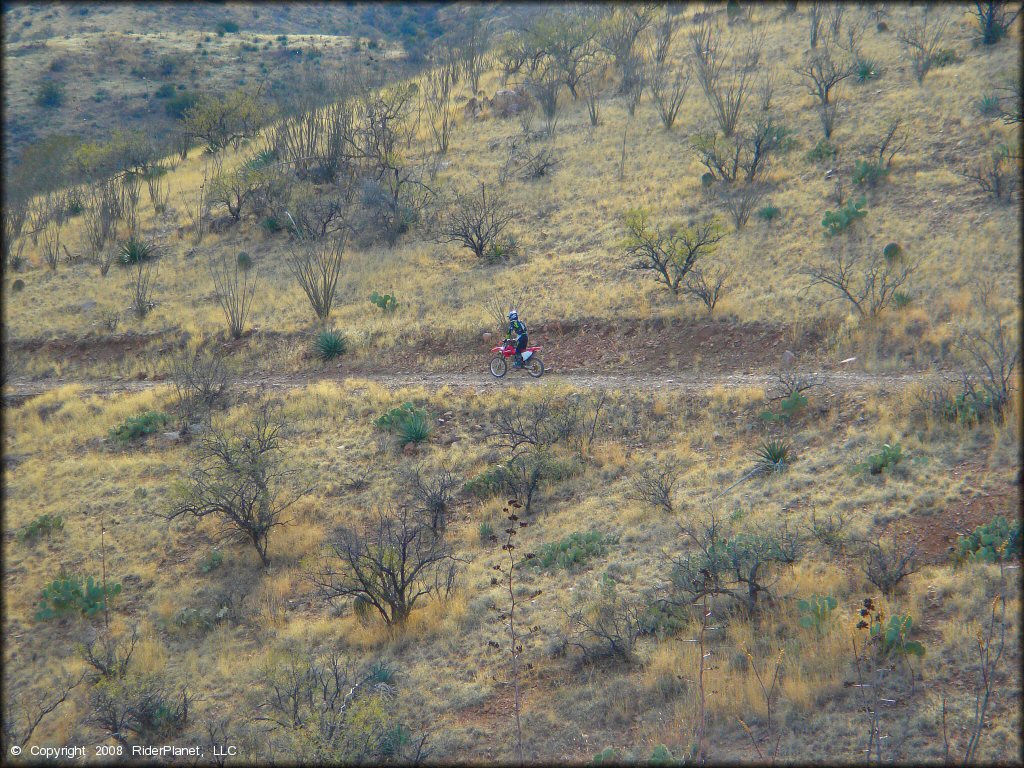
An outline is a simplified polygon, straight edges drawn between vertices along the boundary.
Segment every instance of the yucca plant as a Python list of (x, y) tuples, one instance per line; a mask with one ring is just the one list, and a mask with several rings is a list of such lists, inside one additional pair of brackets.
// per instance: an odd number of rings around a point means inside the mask
[(118, 250), (119, 262), (124, 266), (130, 266), (154, 259), (158, 254), (158, 247), (155, 243), (133, 235), (120, 245)]
[(854, 74), (857, 81), (862, 83), (879, 78), (879, 69), (876, 63), (872, 59), (859, 58), (854, 65)]
[(314, 350), (316, 355), (323, 361), (329, 361), (346, 353), (348, 347), (346, 338), (342, 333), (335, 330), (322, 330), (316, 336), (314, 342)]
[(762, 442), (756, 451), (757, 465), (763, 471), (769, 471), (780, 472), (785, 470), (792, 461), (790, 444), (784, 440), (769, 439)]
[(432, 426), (429, 421), (426, 412), (418, 409), (399, 422), (397, 426), (397, 433), (400, 439), (404, 443), (417, 443), (426, 441), (430, 436), (432, 432)]

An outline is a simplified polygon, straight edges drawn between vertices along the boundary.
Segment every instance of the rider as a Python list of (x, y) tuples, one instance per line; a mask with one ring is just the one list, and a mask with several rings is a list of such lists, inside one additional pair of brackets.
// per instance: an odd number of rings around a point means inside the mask
[(526, 325), (518, 319), (517, 311), (513, 309), (508, 313), (509, 326), (508, 333), (509, 339), (515, 338), (516, 342), (516, 347), (514, 367), (521, 367), (523, 364), (522, 352), (525, 350), (528, 343), (528, 333)]

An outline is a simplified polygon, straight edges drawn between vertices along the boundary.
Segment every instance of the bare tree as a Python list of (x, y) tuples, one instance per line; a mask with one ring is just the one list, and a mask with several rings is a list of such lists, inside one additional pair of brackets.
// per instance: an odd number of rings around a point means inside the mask
[(660, 7), (653, 3), (622, 4), (612, 8), (603, 21), (598, 38), (599, 44), (611, 57), (617, 69), (622, 73), (634, 54), (634, 47), (640, 35), (653, 24)]
[(674, 501), (674, 490), (681, 471), (681, 464), (673, 458), (665, 461), (654, 462), (644, 465), (632, 479), (632, 488), (628, 494), (628, 498), (648, 504), (667, 513), (671, 513), (675, 510)]
[(171, 361), (171, 377), (175, 391), (176, 408), (185, 428), (197, 418), (208, 424), (212, 417), (212, 411), (219, 406), (226, 405), (229, 399), (231, 376), (223, 356), (216, 353), (208, 347), (200, 347), (191, 352), (188, 348), (182, 349)]
[(8, 265), (14, 260), (20, 258), (25, 246), (25, 239), (21, 236), (27, 219), (28, 205), (24, 197), (11, 194), (3, 207), (3, 251), (4, 265)]
[(920, 565), (916, 558), (917, 554), (917, 547), (894, 535), (887, 540), (879, 539), (865, 542), (862, 553), (864, 572), (869, 581), (888, 595), (892, 594), (903, 579), (920, 569)]
[(724, 185), (716, 189), (716, 196), (719, 202), (732, 218), (737, 231), (743, 228), (751, 215), (763, 199), (768, 190), (764, 184), (749, 182), (730, 186)]
[(1010, 400), (1014, 381), (1014, 371), (1020, 362), (1021, 353), (1018, 340), (1013, 337), (1012, 326), (1006, 325), (998, 315), (991, 311), (987, 319), (992, 325), (984, 331), (970, 330), (961, 327), (955, 343), (955, 351), (960, 370), (965, 398), (979, 404), (990, 412), (996, 422), (1001, 423)]
[(896, 117), (891, 121), (885, 134), (875, 146), (877, 152), (878, 164), (890, 169), (893, 157), (905, 148), (909, 136), (903, 125), (903, 117)]
[(421, 88), (428, 123), (437, 153), (442, 156), (447, 152), (454, 117), (451, 97), (456, 77), (456, 64), (452, 61), (442, 61), (439, 66), (428, 71), (425, 76)]
[(597, 54), (596, 38), (598, 31), (597, 17), (586, 8), (569, 7), (562, 9), (552, 9), (537, 17), (523, 32), (524, 45), (532, 66), (539, 66), (542, 59), (548, 59), (554, 66), (573, 99), (577, 100), (580, 83), (594, 67)]
[[(113, 179), (106, 179), (88, 188), (85, 212), (85, 221), (86, 241), (93, 254), (99, 257), (114, 235), (118, 216), (119, 205), (116, 184)], [(112, 252), (101, 264), (101, 275), (106, 275), (112, 260)]]
[(192, 236), (191, 241), (193, 246), (197, 246), (201, 243), (205, 228), (205, 220), (209, 206), (208, 190), (211, 178), (211, 167), (209, 163), (203, 165), (203, 180), (192, 196), (187, 197), (184, 191), (178, 191), (188, 219), (188, 228)]
[[(764, 42), (763, 34), (751, 34), (743, 48), (731, 40), (723, 49), (721, 35), (706, 17), (702, 17), (690, 35), (691, 48), (694, 54), (694, 67), (697, 79), (708, 100), (724, 135), (729, 138), (735, 130), (744, 101), (749, 94), (750, 79), (756, 68)], [(724, 50), (735, 50), (728, 63)]]
[(408, 495), (411, 499), (414, 512), (425, 515), (429, 520), (432, 531), (439, 536), (447, 526), (447, 521), (452, 503), (453, 491), (459, 486), (459, 482), (448, 467), (442, 466), (438, 472), (429, 473), (419, 466), (407, 472), (403, 477)]
[(713, 219), (687, 226), (676, 226), (664, 230), (650, 223), (648, 213), (640, 208), (629, 212), (626, 218), (627, 237), (625, 243), (626, 255), (634, 260), (629, 268), (655, 272), (656, 280), (666, 285), (673, 294), (678, 296), (681, 284), (699, 259), (713, 252), (716, 245), (724, 236), (718, 223)]
[(228, 330), (231, 337), (236, 340), (242, 336), (246, 320), (251, 309), (257, 281), (257, 269), (241, 269), (236, 259), (230, 259), (223, 253), (219, 261), (210, 263), (210, 271), (215, 286), (216, 296), (228, 323)]
[(690, 75), (688, 66), (681, 69), (672, 67), (668, 60), (676, 25), (676, 16), (669, 14), (656, 27), (655, 47), (649, 58), (649, 71), (646, 76), (648, 87), (665, 129), (670, 130), (674, 124), (689, 85)]
[(727, 268), (719, 268), (706, 271), (698, 268), (691, 271), (687, 278), (683, 292), (687, 295), (700, 300), (706, 308), (709, 315), (713, 314), (714, 309), (723, 291), (725, 283), (731, 274)]
[(15, 692), (12, 685), (5, 685), (5, 696), (3, 709), (2, 728), (3, 743), (0, 747), (7, 755), (15, 745), (20, 749), (26, 745), (41, 722), (67, 700), (69, 693), (85, 679), (83, 675), (77, 679), (65, 676), (46, 685), (44, 694), (36, 695), (30, 703), (23, 692)]
[(908, 8), (903, 27), (897, 31), (897, 38), (903, 45), (911, 61), (912, 69), (919, 84), (921, 84), (934, 63), (934, 59), (950, 22), (950, 16), (939, 8), (925, 7), (917, 17), (913, 16)]
[(200, 519), (211, 516), (221, 524), (221, 538), (237, 537), (252, 542), (265, 568), (271, 564), (268, 555), (269, 536), (273, 529), (288, 524), (283, 515), (292, 504), (311, 490), (307, 487), (286, 497), (284, 487), (295, 471), (283, 469), (281, 437), (283, 424), (279, 415), (273, 411), (269, 403), (264, 402), (256, 410), (248, 424), (236, 431), (215, 425), (202, 437), (194, 451), (193, 464), (186, 484), (166, 517), (170, 520), (185, 516)]
[(830, 138), (833, 127), (836, 111), (835, 99), (838, 97), (833, 92), (837, 85), (854, 73), (854, 68), (852, 62), (837, 62), (833, 55), (833, 48), (831, 44), (825, 44), (820, 48), (809, 53), (802, 64), (794, 68), (795, 72), (809, 81), (808, 86), (810, 94), (818, 99), (819, 110), (825, 137)]
[(505, 197), (500, 194), (488, 193), (484, 182), (479, 182), (479, 193), (460, 193), (455, 195), (447, 210), (442, 216), (437, 236), (439, 242), (458, 243), (469, 249), (479, 258), (484, 258), (492, 250), (507, 227), (514, 219), (516, 214)]
[(403, 625), (420, 598), (437, 595), (446, 596), (454, 587), (457, 571), (456, 560), (449, 545), (432, 531), (429, 519), (402, 506), (396, 511), (377, 511), (375, 521), (362, 531), (343, 526), (335, 532), (326, 548), (318, 570), (312, 577), (321, 594), (328, 599), (350, 597), (365, 601), (375, 609), (387, 624)]
[(45, 261), (51, 271), (56, 272), (60, 260), (61, 236), (61, 221), (59, 217), (54, 217), (49, 224), (43, 231), (43, 253)]
[(805, 270), (810, 279), (810, 285), (821, 285), (829, 287), (838, 292), (836, 299), (845, 299), (853, 305), (862, 318), (876, 318), (891, 302), (896, 292), (902, 288), (916, 270), (919, 262), (900, 255), (890, 258), (874, 250), (866, 258), (860, 245), (834, 244), (832, 251), (832, 259)]
[(811, 50), (816, 48), (820, 36), (822, 23), (823, 23), (826, 10), (826, 3), (817, 1), (808, 4), (809, 41)]
[(527, 79), (526, 84), (532, 96), (540, 107), (545, 120), (545, 132), (548, 137), (554, 136), (558, 121), (562, 111), (562, 104), (560, 100), (561, 91), (564, 83), (552, 61), (546, 61), (543, 65), (538, 67), (532, 75)]
[(326, 324), (330, 315), (342, 267), (345, 244), (343, 237), (319, 241), (303, 241), (289, 251), (285, 259), (290, 270), (307, 297), (320, 324)]

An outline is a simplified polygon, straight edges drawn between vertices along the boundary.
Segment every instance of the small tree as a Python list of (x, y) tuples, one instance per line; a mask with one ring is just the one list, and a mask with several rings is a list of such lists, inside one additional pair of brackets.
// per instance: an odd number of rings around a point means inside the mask
[(314, 582), (325, 598), (351, 597), (373, 607), (388, 625), (403, 625), (420, 598), (436, 595), (447, 596), (454, 587), (457, 571), (456, 560), (449, 544), (433, 533), (429, 518), (403, 507), (395, 511), (377, 511), (375, 521), (361, 531), (345, 526), (338, 529), (327, 546), (318, 570), (313, 576)]
[(229, 398), (230, 374), (223, 356), (215, 353), (208, 347), (198, 347), (194, 351), (184, 348), (176, 355), (171, 364), (171, 376), (175, 390), (177, 411), (184, 427), (190, 424), (197, 418), (208, 424), (212, 417), (212, 412), (215, 408), (226, 405)]
[(329, 240), (299, 243), (286, 257), (289, 268), (307, 297), (319, 322), (326, 325), (330, 315), (342, 266), (345, 243), (342, 237)]
[(167, 518), (171, 520), (184, 516), (200, 519), (211, 516), (221, 525), (220, 537), (239, 537), (252, 543), (265, 567), (270, 565), (268, 554), (269, 537), (272, 529), (288, 524), (283, 514), (296, 501), (312, 489), (307, 488), (285, 497), (284, 484), (296, 472), (282, 468), (281, 421), (268, 402), (257, 408), (250, 422), (238, 431), (215, 425), (198, 443), (193, 455), (193, 467)]
[(1019, 162), (1010, 156), (1009, 149), (1005, 146), (1000, 146), (995, 149), (982, 153), (974, 166), (966, 166), (961, 169), (961, 175), (966, 179), (972, 181), (984, 192), (990, 195), (996, 201), (1007, 203), (1011, 202), (1019, 181)]
[(918, 267), (918, 261), (908, 259), (900, 253), (888, 256), (884, 252), (874, 251), (866, 257), (858, 245), (837, 244), (832, 250), (832, 260), (810, 268), (805, 272), (810, 278), (810, 285), (821, 285), (830, 287), (839, 293), (833, 299), (844, 299), (850, 302), (862, 318), (875, 318), (891, 303), (897, 291), (901, 289)]
[(807, 80), (810, 94), (818, 99), (819, 111), (825, 138), (830, 138), (833, 129), (836, 111), (836, 86), (855, 72), (854, 65), (850, 62), (837, 62), (833, 55), (833, 45), (826, 44), (808, 54), (802, 64), (794, 68), (795, 72)]
[(438, 67), (427, 72), (421, 87), (428, 124), (433, 138), (436, 152), (440, 155), (446, 154), (454, 120), (452, 101), (452, 90), (457, 79), (456, 62), (444, 61)]
[(692, 270), (687, 277), (685, 286), (683, 290), (685, 294), (701, 301), (707, 309), (709, 316), (713, 314), (714, 309), (723, 291), (726, 280), (730, 277), (730, 271), (724, 267), (705, 271), (699, 268)]
[(726, 67), (726, 58), (721, 45), (721, 37), (706, 16), (702, 16), (696, 27), (690, 34), (691, 48), (694, 54), (694, 68), (697, 80), (705, 94), (725, 137), (731, 137), (736, 127), (744, 101), (749, 94), (752, 74), (756, 67), (764, 42), (763, 35), (751, 35), (741, 53), (739, 45), (731, 42), (725, 46), (725, 50), (737, 50)]
[(501, 235), (514, 219), (516, 215), (506, 197), (500, 194), (488, 193), (484, 182), (480, 182), (477, 193), (457, 193), (446, 211), (442, 216), (437, 237), (439, 242), (458, 243), (469, 249), (479, 258), (486, 257), (498, 242)]
[(676, 119), (689, 86), (690, 76), (689, 68), (672, 68), (668, 60), (677, 17), (668, 14), (656, 28), (656, 43), (648, 64), (649, 70), (645, 78), (649, 90), (654, 101), (664, 128), (670, 131)]
[(405, 474), (404, 481), (415, 512), (424, 515), (429, 519), (432, 531), (439, 536), (447, 526), (448, 515), (451, 509), (453, 492), (460, 484), (449, 468), (443, 466), (438, 472), (428, 473), (418, 467)]
[(140, 319), (145, 318), (154, 305), (152, 298), (152, 279), (155, 266), (152, 262), (140, 260), (130, 266), (130, 276), (128, 285), (132, 298), (132, 308)]
[(1012, 327), (1005, 325), (1002, 319), (993, 313), (991, 319), (992, 327), (983, 332), (961, 329), (956, 340), (955, 350), (963, 383), (964, 398), (983, 405), (998, 424), (1003, 421), (1005, 408), (1009, 405), (1014, 379), (1014, 371), (1020, 361), (1020, 347), (1012, 332)]
[(236, 340), (242, 336), (246, 320), (252, 305), (256, 287), (257, 269), (242, 269), (236, 260), (223, 255), (218, 262), (211, 262), (210, 269), (216, 292), (216, 296), (228, 323), (228, 330), (231, 337)]
[(633, 259), (630, 268), (654, 273), (655, 279), (666, 286), (675, 296), (679, 295), (681, 284), (698, 260), (713, 253), (716, 245), (724, 236), (715, 218), (687, 226), (675, 226), (664, 230), (650, 223), (647, 211), (635, 208), (626, 214), (627, 235), (623, 245), (627, 256)]
[(933, 65), (936, 54), (950, 21), (949, 15), (939, 10), (933, 10), (929, 7), (924, 7), (918, 17), (913, 17), (909, 9), (903, 26), (897, 33), (897, 38), (903, 45), (911, 61), (912, 68), (918, 83), (922, 84), (925, 77)]

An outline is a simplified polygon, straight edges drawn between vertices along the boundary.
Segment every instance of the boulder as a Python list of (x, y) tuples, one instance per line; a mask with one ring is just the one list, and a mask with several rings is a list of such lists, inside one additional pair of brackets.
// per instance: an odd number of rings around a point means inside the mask
[(463, 109), (463, 114), (466, 119), (474, 119), (478, 117), (482, 111), (483, 105), (481, 101), (475, 97), (473, 97), (468, 100)]
[(796, 356), (793, 352), (787, 349), (783, 353), (781, 357), (781, 364), (784, 369), (791, 368), (795, 361)]
[(482, 334), (482, 338), (483, 342), (488, 343), (490, 343), (493, 337), (493, 334), (489, 332), (486, 332)]
[(505, 118), (511, 117), (531, 107), (531, 99), (525, 91), (510, 89), (503, 89), (496, 92), (490, 104), (493, 114), (498, 117)]

